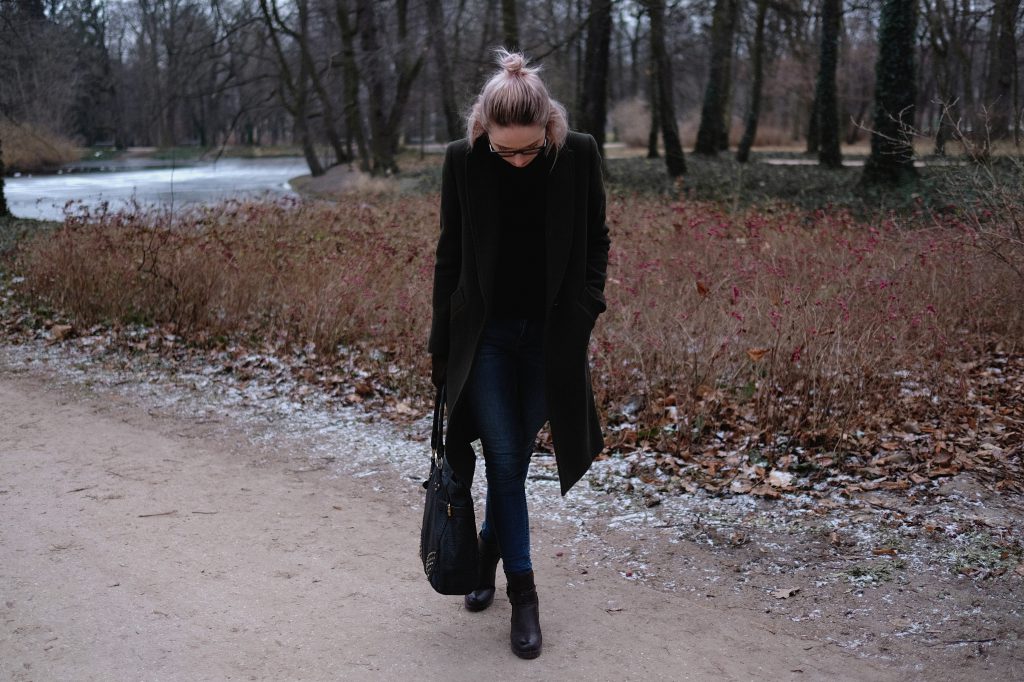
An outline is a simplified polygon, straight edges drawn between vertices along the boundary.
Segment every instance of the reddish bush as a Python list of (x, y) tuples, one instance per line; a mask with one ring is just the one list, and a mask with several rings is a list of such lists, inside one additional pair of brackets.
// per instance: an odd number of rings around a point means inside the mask
[[(892, 218), (865, 226), (840, 209), (808, 213), (775, 206), (730, 215), (713, 205), (668, 203), (661, 199), (612, 196), (608, 214), (613, 239), (607, 289), (610, 310), (599, 322), (593, 341), (595, 389), (615, 434), (618, 424), (661, 449), (683, 453), (709, 439), (745, 432), (751, 445), (765, 446), (769, 457), (779, 443), (835, 446), (851, 433), (900, 419), (904, 404), (938, 414), (962, 398), (955, 360), (981, 344), (1015, 345), (1024, 330), (1024, 300), (1018, 281), (990, 249), (979, 248), (978, 233), (952, 214), (915, 229)], [(72, 315), (79, 324), (135, 322), (174, 324), (179, 334), (197, 343), (244, 339), (273, 344), (312, 344), (327, 358), (342, 345), (384, 351), (364, 354), (391, 388), (428, 394), (425, 350), (437, 215), (437, 197), (348, 197), (339, 202), (228, 203), (175, 216), (141, 212), (85, 214), (68, 220), (59, 232), (22, 244), (17, 261), (26, 294)]]

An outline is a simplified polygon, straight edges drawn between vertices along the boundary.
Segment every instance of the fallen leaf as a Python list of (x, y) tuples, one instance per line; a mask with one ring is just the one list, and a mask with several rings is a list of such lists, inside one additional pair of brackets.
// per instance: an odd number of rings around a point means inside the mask
[(772, 596), (779, 599), (787, 599), (793, 597), (801, 591), (801, 588), (781, 588), (773, 591)]
[(781, 471), (776, 469), (771, 471), (768, 476), (767, 481), (771, 486), (778, 488), (787, 488), (791, 486), (794, 477), (792, 473)]
[(750, 493), (754, 495), (775, 499), (779, 498), (781, 495), (777, 490), (767, 485), (759, 485), (751, 490)]
[(696, 283), (697, 290), (699, 295), (703, 297), (708, 295), (709, 291), (707, 285), (702, 282), (698, 280)]
[(69, 337), (73, 332), (73, 325), (54, 325), (50, 330), (51, 339), (55, 341), (61, 341)]
[(416, 411), (410, 406), (408, 402), (401, 401), (396, 404), (394, 409), (396, 413), (404, 415), (417, 415)]
[(771, 350), (767, 348), (750, 348), (746, 350), (746, 353), (751, 360), (756, 363), (762, 360)]
[(872, 553), (877, 556), (888, 555), (893, 556), (897, 554), (896, 549), (891, 547), (876, 547), (878, 548), (873, 548)]

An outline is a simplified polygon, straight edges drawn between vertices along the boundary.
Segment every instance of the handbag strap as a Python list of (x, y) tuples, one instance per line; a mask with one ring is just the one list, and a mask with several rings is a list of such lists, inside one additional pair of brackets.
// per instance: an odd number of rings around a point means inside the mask
[(431, 454), (432, 460), (435, 465), (440, 466), (445, 455), (444, 434), (444, 425), (446, 394), (446, 384), (442, 384), (437, 390), (435, 401), (432, 430), (431, 435)]

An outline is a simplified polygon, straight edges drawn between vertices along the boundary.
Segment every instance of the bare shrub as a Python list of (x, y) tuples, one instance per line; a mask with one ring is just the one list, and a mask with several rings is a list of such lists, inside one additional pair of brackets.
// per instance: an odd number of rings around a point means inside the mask
[[(773, 457), (793, 446), (839, 448), (862, 431), (880, 431), (906, 418), (909, 409), (940, 415), (967, 400), (958, 379), (957, 361), (992, 343), (1015, 348), (1024, 331), (1024, 290), (989, 249), (981, 248), (977, 231), (961, 220), (911, 216), (918, 229), (892, 217), (864, 225), (842, 210), (809, 212), (776, 205), (730, 214), (711, 204), (673, 203), (657, 198), (611, 195), (607, 212), (613, 238), (607, 289), (609, 311), (600, 319), (593, 341), (595, 390), (614, 434), (621, 423), (657, 448), (684, 454), (735, 432), (750, 434), (748, 444)], [(229, 203), (173, 217), (158, 213), (84, 214), (68, 220), (60, 231), (22, 244), (14, 267), (25, 279), (21, 286), (30, 299), (67, 312), (80, 324), (135, 322), (169, 324), (194, 343), (215, 343), (227, 338), (314, 346), (328, 360), (341, 346), (374, 349), (374, 368), (395, 389), (428, 395), (425, 348), (437, 220), (437, 196), (345, 196), (338, 202)]]
[(0, 119), (0, 137), (3, 141), (4, 163), (8, 171), (35, 172), (57, 168), (78, 158), (78, 154), (72, 142), (40, 126), (29, 124), (18, 124)]
[(910, 375), (938, 399), (956, 389), (946, 381), (948, 364), (986, 334), (1011, 340), (1024, 329), (1024, 297), (1014, 283), (992, 271), (990, 257), (977, 249), (971, 233), (954, 224), (912, 231), (891, 218), (874, 225), (859, 224), (843, 211), (797, 212), (782, 208), (729, 215), (710, 205), (646, 203), (636, 209), (620, 200), (612, 203), (609, 215), (619, 237), (613, 244), (608, 316), (597, 339), (597, 375), (602, 393), (612, 410), (624, 405), (640, 412), (640, 422), (670, 427), (651, 434), (654, 440), (676, 439), (675, 448), (682, 450), (711, 433), (755, 424), (763, 444), (772, 444), (774, 435), (785, 434), (802, 443), (837, 442), (853, 430), (867, 427), (870, 415), (889, 414), (898, 419), (899, 399)]
[(201, 343), (225, 339), (264, 339), (280, 344), (314, 344), (321, 354), (330, 357), (340, 345), (364, 344), (387, 350), (390, 360), (410, 369), (424, 362), (423, 330), (428, 324), (436, 203), (426, 199), (366, 201), (353, 197), (338, 203), (227, 203), (216, 207), (196, 209), (173, 218), (164, 213), (146, 212), (83, 214), (68, 220), (59, 232), (22, 245), (16, 266), (26, 273), (26, 293), (72, 315), (81, 324), (131, 322), (172, 324), (182, 336)]
[(1024, 289), (1024, 159), (1017, 149), (1010, 148), (1006, 141), (992, 140), (987, 111), (983, 113), (983, 133), (973, 135), (963, 130), (960, 119), (956, 118), (947, 104), (943, 109), (943, 118), (966, 163), (955, 163), (935, 169), (934, 173), (940, 194), (949, 201), (936, 211), (936, 221), (969, 230), (976, 238), (978, 246), (984, 249), (997, 261), (1016, 275), (1020, 285)]

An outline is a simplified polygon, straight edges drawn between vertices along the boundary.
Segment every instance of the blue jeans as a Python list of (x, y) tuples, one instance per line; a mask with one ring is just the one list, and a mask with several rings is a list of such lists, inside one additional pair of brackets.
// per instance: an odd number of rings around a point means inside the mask
[(513, 319), (491, 319), (486, 324), (466, 389), (480, 435), (486, 467), (487, 492), (485, 517), (481, 532), (485, 541), (492, 542), (496, 538), (501, 550), (504, 571), (509, 575), (531, 571), (529, 525), (525, 485), (530, 460), (538, 432), (547, 418), (544, 383), (543, 354), (543, 322), (539, 320)]

